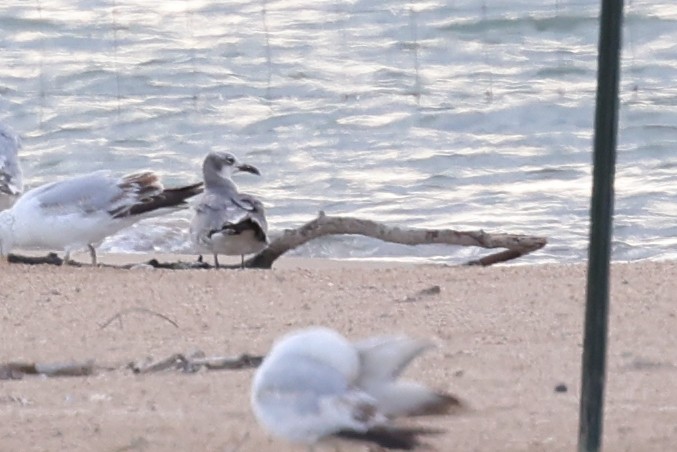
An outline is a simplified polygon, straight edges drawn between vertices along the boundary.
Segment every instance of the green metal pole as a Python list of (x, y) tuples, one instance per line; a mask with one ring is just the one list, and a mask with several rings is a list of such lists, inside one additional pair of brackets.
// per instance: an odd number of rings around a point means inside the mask
[(596, 108), (595, 123), (593, 185), (591, 204), (591, 217), (585, 321), (585, 335), (583, 347), (582, 380), (579, 427), (579, 452), (600, 452), (602, 443), (603, 417), (609, 296), (609, 272), (614, 194), (613, 190), (616, 154), (616, 144), (618, 120), (618, 88), (620, 65), (621, 32), (623, 12), (623, 0), (602, 0), (600, 22)]

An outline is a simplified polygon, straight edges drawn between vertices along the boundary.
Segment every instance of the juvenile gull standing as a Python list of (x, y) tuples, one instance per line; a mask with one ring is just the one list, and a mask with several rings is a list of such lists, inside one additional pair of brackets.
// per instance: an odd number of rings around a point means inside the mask
[(108, 171), (99, 171), (40, 186), (30, 190), (20, 197), (12, 207), (0, 213), (0, 254), (5, 256), (15, 247), (63, 249), (65, 253), (65, 262), (69, 262), (71, 251), (88, 247), (92, 260), (92, 264), (96, 264), (96, 247), (106, 238), (144, 218), (163, 214), (186, 204), (185, 200), (202, 192), (202, 183), (166, 190), (155, 173), (148, 171), (139, 172), (119, 177), (113, 175)]
[(274, 436), (293, 442), (307, 445), (311, 451), (317, 442), (340, 438), (375, 443), (387, 449), (413, 450), (420, 445), (416, 434), (433, 433), (429, 430), (395, 427), (391, 420), (397, 417), (436, 414), (446, 414), (462, 405), (454, 396), (434, 391), (416, 382), (398, 380), (399, 375), (416, 356), (429, 347), (430, 343), (402, 336), (375, 337), (353, 344), (333, 330), (321, 327), (313, 327), (288, 334), (276, 342), (255, 374), (251, 392), (251, 404), (258, 422)]
[(18, 158), (18, 153), (21, 148), (21, 141), (17, 134), (8, 126), (0, 123), (0, 211), (9, 208), (15, 200), (23, 191), (22, 170)]
[(260, 175), (259, 170), (253, 166), (239, 162), (235, 156), (226, 152), (210, 152), (205, 158), (203, 164), (203, 173), (205, 188), (204, 192), (194, 207), (195, 213), (190, 226), (190, 237), (199, 252), (213, 253), (215, 266), (219, 267), (218, 254), (241, 256), (241, 265), (244, 269), (244, 255), (258, 253), (268, 245), (267, 226), (263, 204), (255, 197), (239, 192), (231, 177), (234, 172), (239, 171)]

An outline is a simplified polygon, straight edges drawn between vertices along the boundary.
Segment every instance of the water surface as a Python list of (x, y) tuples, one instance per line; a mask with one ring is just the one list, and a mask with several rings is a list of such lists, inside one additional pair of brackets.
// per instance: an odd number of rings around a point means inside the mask
[[(264, 177), (238, 177), (239, 187), (264, 199), (273, 233), (304, 223), (323, 209), (329, 214), (357, 216), (409, 227), (476, 229), (548, 236), (551, 245), (526, 259), (534, 263), (580, 261), (586, 257), (599, 0), (423, 1), (219, 1), (43, 0), (0, 4), (0, 119), (12, 125), (24, 138), (22, 161), (29, 186), (107, 167), (122, 173), (149, 167), (160, 172), (169, 186), (199, 179), (201, 159), (209, 149), (231, 151), (260, 168)], [(622, 74), (614, 259), (677, 258), (677, 8), (671, 0), (653, 1), (626, 1)], [(406, 247), (360, 237), (331, 237), (309, 243), (295, 253), (302, 256), (456, 262), (483, 251), (443, 246)], [(188, 252), (187, 229), (190, 211), (145, 221), (105, 241), (103, 250), (119, 252)]]

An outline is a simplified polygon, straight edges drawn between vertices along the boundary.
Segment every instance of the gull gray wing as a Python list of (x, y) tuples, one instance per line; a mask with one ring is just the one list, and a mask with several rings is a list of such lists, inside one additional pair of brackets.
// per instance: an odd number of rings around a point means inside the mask
[(16, 196), (20, 194), (23, 190), (23, 177), (21, 167), (18, 158), (18, 153), (21, 148), (21, 141), (17, 134), (13, 132), (10, 128), (0, 123), (0, 193)]
[(224, 223), (231, 222), (237, 222), (249, 212), (232, 202), (231, 198), (206, 190), (194, 207), (196, 212), (194, 223), (194, 227), (198, 230), (207, 232), (211, 230), (220, 229)]
[(229, 196), (207, 190), (195, 207), (196, 213), (191, 228), (194, 234), (202, 236), (209, 236), (214, 233), (229, 229), (234, 234), (238, 233), (245, 229), (255, 229), (258, 236), (267, 237), (267, 224), (263, 204), (253, 196), (235, 193)]
[[(91, 214), (97, 212), (105, 212), (116, 218), (142, 213), (150, 210), (144, 207), (157, 202), (158, 197), (162, 197), (166, 193), (157, 175), (149, 171), (136, 173), (120, 177), (113, 176), (109, 171), (99, 171), (44, 185), (29, 191), (19, 202), (37, 201), (42, 209), (66, 214), (72, 212)], [(196, 195), (199, 191), (189, 194)], [(194, 188), (201, 190), (198, 186)]]
[(265, 214), (265, 209), (261, 201), (251, 195), (245, 194), (238, 194), (234, 201), (241, 206), (248, 206), (247, 210), (249, 211), (247, 218), (257, 225), (263, 234), (263, 235), (267, 235), (268, 226)]
[(118, 206), (125, 193), (118, 185), (120, 179), (114, 176), (108, 171), (99, 171), (43, 185), (29, 191), (21, 198), (19, 202), (37, 201), (42, 209), (64, 213), (73, 212), (91, 213), (101, 211), (107, 211)]

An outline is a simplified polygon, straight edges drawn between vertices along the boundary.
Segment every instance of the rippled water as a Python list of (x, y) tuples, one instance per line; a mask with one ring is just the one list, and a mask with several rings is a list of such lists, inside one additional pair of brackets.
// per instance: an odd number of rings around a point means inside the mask
[[(264, 198), (273, 232), (303, 223), (321, 211), (375, 219), (402, 226), (488, 230), (549, 236), (551, 245), (526, 259), (530, 262), (577, 261), (586, 257), (599, 0), (410, 1), (220, 1), (42, 0), (0, 4), (0, 119), (12, 125), (24, 138), (23, 166), (29, 186), (106, 167), (122, 173), (148, 167), (162, 172), (168, 186), (197, 179), (202, 158), (209, 149), (231, 150), (263, 171), (262, 179), (242, 175), (237, 181), (242, 189)], [(614, 255), (615, 259), (677, 258), (677, 7), (672, 0), (645, 1), (626, 1)], [(405, 247), (359, 237), (335, 237), (313, 242), (298, 251), (298, 255), (456, 262), (481, 250), (437, 246)], [(188, 251), (186, 232), (190, 211), (146, 221), (106, 241), (102, 248), (111, 251)]]

